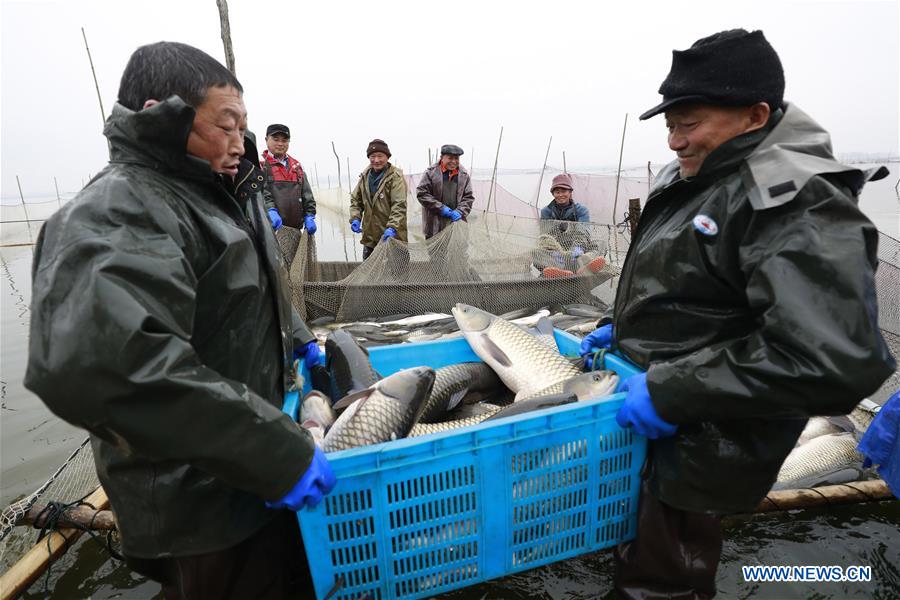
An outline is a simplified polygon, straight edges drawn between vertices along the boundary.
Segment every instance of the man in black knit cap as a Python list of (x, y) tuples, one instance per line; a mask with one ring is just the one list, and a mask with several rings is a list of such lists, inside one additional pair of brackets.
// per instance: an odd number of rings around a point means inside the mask
[(829, 134), (795, 105), (783, 102), (784, 76), (779, 57), (760, 31), (737, 30), (716, 33), (673, 55), (671, 71), (659, 89), (664, 101), (641, 116), (643, 120), (664, 112), (669, 146), (678, 157), (657, 175), (624, 263), (613, 310), (583, 342), (582, 354), (610, 347), (646, 370), (620, 384), (627, 396), (616, 421), (650, 439), (638, 510), (637, 538), (618, 547), (615, 596), (629, 598), (710, 598), (716, 594), (715, 577), (722, 546), (720, 515), (751, 510), (765, 496), (811, 415), (845, 415), (894, 371), (894, 361), (879, 331), (873, 278), (877, 260), (877, 230), (857, 207), (858, 194), (867, 180), (886, 176), (884, 167), (868, 172), (838, 163), (832, 155)]

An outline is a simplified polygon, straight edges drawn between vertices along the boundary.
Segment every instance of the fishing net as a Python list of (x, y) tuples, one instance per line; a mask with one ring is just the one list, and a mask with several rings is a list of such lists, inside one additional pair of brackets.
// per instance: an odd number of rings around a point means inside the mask
[[(880, 232), (879, 233), (878, 257), (879, 262), (876, 274), (876, 288), (878, 300), (879, 316), (879, 326), (893, 356), (900, 362), (900, 241)], [(900, 366), (894, 373), (871, 398), (882, 405), (894, 392), (900, 390)]]
[(29, 527), (16, 527), (16, 525), (32, 507), (45, 505), (52, 501), (67, 503), (83, 498), (100, 486), (95, 469), (94, 460), (89, 438), (86, 438), (72, 453), (49, 479), (33, 493), (11, 504), (0, 513), (0, 564), (5, 569), (37, 542), (40, 530)]
[(379, 244), (366, 261), (349, 260), (315, 261), (310, 258), (316, 243), (300, 243), (290, 265), (290, 282), (296, 307), (310, 319), (331, 315), (339, 321), (363, 320), (400, 314), (405, 315), (439, 312), (446, 313), (458, 302), (473, 304), (498, 315), (516, 309), (579, 303), (607, 307), (614, 292), (618, 270), (628, 245), (627, 236), (613, 225), (560, 222), (473, 210), (468, 221), (454, 223), (428, 240), (413, 238), (408, 244), (392, 240)]

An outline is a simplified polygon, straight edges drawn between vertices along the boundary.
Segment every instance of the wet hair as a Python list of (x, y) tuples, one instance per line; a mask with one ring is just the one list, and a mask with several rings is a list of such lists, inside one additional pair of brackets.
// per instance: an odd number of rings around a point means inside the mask
[(134, 111), (140, 111), (148, 99), (163, 101), (173, 95), (177, 95), (187, 104), (196, 107), (205, 102), (209, 88), (231, 86), (243, 93), (243, 88), (235, 76), (224, 66), (205, 52), (186, 44), (175, 42), (159, 42), (139, 47), (131, 56), (122, 75), (118, 94), (118, 103)]

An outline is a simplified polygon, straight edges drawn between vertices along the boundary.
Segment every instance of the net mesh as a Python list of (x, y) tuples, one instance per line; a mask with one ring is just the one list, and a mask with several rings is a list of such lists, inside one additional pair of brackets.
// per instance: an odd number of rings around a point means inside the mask
[(50, 501), (68, 503), (85, 497), (100, 486), (96, 473), (91, 446), (87, 437), (47, 481), (31, 494), (11, 504), (0, 513), (0, 564), (4, 569), (9, 566), (37, 542), (40, 531), (30, 527), (16, 527), (17, 522), (34, 506), (45, 504)]

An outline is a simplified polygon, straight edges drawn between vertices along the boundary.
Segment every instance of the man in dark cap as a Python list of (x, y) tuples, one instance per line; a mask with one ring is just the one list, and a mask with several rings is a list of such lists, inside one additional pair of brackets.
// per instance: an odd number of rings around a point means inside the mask
[(620, 384), (627, 396), (616, 421), (651, 439), (638, 510), (637, 538), (618, 547), (616, 592), (626, 598), (707, 598), (715, 595), (715, 575), (722, 547), (720, 515), (752, 510), (771, 488), (784, 459), (793, 448), (810, 415), (844, 415), (893, 373), (895, 363), (879, 331), (874, 281), (878, 232), (857, 206), (858, 195), (867, 179), (886, 176), (886, 169), (865, 172), (834, 160), (828, 133), (795, 105), (783, 102), (784, 77), (779, 57), (760, 31), (738, 30), (717, 33), (673, 54), (671, 71), (659, 89), (664, 101), (641, 116), (642, 120), (665, 112), (669, 146), (678, 158), (660, 172), (649, 196), (624, 263), (613, 310), (582, 343), (584, 355), (609, 346), (647, 371)]
[(368, 258), (380, 242), (394, 238), (402, 242), (407, 242), (406, 207), (407, 187), (402, 171), (390, 162), (391, 153), (386, 142), (380, 139), (374, 139), (367, 146), (366, 154), (370, 163), (361, 174), (357, 185), (351, 194), (350, 219), (352, 232), (362, 233), (363, 260)]
[(267, 211), (273, 226), (276, 230), (283, 225), (299, 229), (305, 228), (310, 236), (318, 229), (315, 221), (316, 203), (308, 177), (299, 161), (287, 154), (291, 136), (289, 128), (282, 124), (272, 124), (267, 127), (265, 140), (268, 148), (262, 154), (261, 166), (266, 176), (264, 194)]
[(452, 222), (467, 219), (475, 199), (472, 190), (471, 179), (468, 173), (460, 164), (459, 157), (464, 153), (460, 147), (452, 144), (446, 144), (441, 147), (441, 155), (439, 161), (424, 171), (417, 189), (417, 198), (422, 206), (423, 233), (427, 239), (438, 233)]

